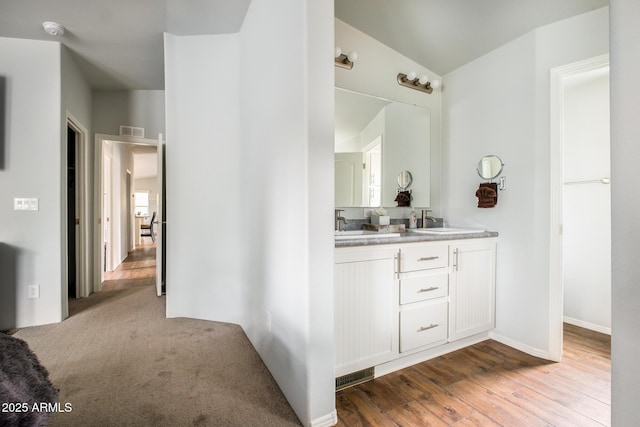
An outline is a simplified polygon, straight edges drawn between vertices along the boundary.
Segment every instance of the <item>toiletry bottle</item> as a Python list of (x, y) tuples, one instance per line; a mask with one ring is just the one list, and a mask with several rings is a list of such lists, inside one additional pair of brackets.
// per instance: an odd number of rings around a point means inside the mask
[(412, 211), (410, 215), (409, 216), (409, 228), (412, 229), (416, 229), (417, 227), (417, 215), (415, 211)]

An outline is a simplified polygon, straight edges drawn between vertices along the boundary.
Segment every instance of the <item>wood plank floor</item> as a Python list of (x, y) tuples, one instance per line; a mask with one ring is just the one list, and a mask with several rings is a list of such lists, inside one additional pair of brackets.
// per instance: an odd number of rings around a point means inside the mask
[(548, 362), (526, 354), (492, 340), (481, 343), (338, 392), (336, 396), (336, 405), (339, 419), (338, 426), (483, 426), (519, 426), (610, 426), (611, 387), (610, 382), (610, 336), (564, 324), (564, 355), (561, 363)]
[(104, 273), (104, 278), (101, 291), (93, 294), (87, 298), (73, 298), (69, 299), (69, 312), (70, 316), (74, 316), (84, 311), (92, 308), (113, 297), (121, 291), (134, 287), (147, 286), (155, 286), (156, 282), (156, 247), (154, 242), (143, 242), (143, 244), (138, 246), (128, 254), (127, 258), (113, 271)]
[(143, 242), (142, 245), (138, 245), (134, 250), (129, 253), (127, 257), (114, 271), (104, 273), (104, 278), (102, 288), (103, 291), (117, 290), (137, 286), (154, 285), (156, 280), (156, 247), (154, 242)]

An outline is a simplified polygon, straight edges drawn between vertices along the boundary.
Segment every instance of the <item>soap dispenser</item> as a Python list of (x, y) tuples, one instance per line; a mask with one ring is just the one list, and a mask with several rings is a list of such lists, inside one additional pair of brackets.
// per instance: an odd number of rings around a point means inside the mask
[(416, 212), (412, 210), (412, 211), (409, 216), (409, 228), (412, 229), (416, 229), (417, 227), (417, 216)]

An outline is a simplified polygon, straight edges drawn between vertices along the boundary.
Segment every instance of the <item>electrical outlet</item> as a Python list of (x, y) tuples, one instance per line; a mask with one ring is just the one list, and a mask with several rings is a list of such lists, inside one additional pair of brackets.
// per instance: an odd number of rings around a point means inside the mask
[(271, 332), (272, 328), (272, 320), (271, 313), (268, 311), (266, 311), (266, 327), (269, 332)]
[(28, 287), (28, 298), (39, 298), (40, 296), (40, 294), (39, 285), (32, 285)]

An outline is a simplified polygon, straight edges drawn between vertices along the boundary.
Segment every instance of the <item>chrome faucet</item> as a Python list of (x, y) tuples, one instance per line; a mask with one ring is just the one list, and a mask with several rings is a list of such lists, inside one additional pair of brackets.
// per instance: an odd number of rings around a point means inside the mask
[(422, 212), (422, 228), (427, 228), (427, 221), (431, 220), (434, 224), (435, 223), (438, 221), (433, 217), (429, 216), (428, 213), (428, 212), (432, 211), (429, 209), (423, 209)]
[(340, 209), (335, 209), (335, 231), (341, 231), (340, 228), (340, 222), (342, 222), (346, 225), (348, 222), (346, 218), (340, 215), (341, 212), (345, 211)]

